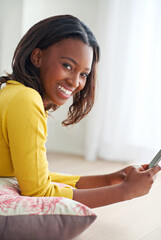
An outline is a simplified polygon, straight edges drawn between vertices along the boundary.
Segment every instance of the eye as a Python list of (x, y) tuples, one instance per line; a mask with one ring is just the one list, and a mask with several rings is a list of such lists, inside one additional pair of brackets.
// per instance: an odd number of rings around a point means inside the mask
[(85, 73), (81, 73), (81, 76), (86, 79), (87, 79), (87, 78), (89, 74)]
[(72, 70), (72, 66), (71, 65), (67, 63), (63, 63), (63, 65), (66, 69), (71, 70)]

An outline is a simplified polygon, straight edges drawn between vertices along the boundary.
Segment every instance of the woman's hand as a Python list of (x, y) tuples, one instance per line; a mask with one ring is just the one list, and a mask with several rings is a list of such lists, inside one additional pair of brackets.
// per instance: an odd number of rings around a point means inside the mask
[(144, 195), (148, 193), (154, 181), (154, 178), (157, 172), (161, 171), (161, 167), (157, 166), (151, 169), (147, 169), (148, 165), (143, 165), (139, 167), (130, 166), (112, 174), (96, 176), (82, 176), (75, 186), (79, 189), (73, 189), (73, 199), (82, 203), (92, 208), (103, 206), (130, 199), (138, 197)]
[(145, 195), (146, 194), (150, 191), (151, 188), (155, 178), (155, 176), (161, 169), (161, 168), (158, 164), (157, 166), (150, 169), (147, 169), (148, 165), (142, 165), (142, 166), (138, 168), (134, 167), (130, 167), (127, 172), (127, 174), (124, 180), (123, 186), (124, 186), (127, 198), (127, 200), (130, 199)]
[(122, 183), (125, 179), (129, 171), (132, 167), (133, 166), (129, 166), (125, 168), (116, 172), (112, 173), (107, 175), (108, 181), (107, 180), (108, 184), (106, 185), (113, 185)]

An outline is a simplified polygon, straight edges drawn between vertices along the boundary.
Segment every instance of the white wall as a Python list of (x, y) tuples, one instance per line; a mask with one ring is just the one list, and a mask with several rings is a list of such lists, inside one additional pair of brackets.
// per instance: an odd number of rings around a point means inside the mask
[(70, 14), (74, 15), (82, 20), (95, 32), (96, 20), (97, 12), (99, 4), (99, 0), (33, 0), (23, 0), (23, 8), (22, 29), (24, 34), (33, 24), (42, 19), (45, 18), (55, 15), (62, 14)]
[(13, 0), (15, 1), (9, 0), (0, 0), (0, 34), (1, 32), (0, 41), (0, 75), (5, 74), (5, 71), (11, 71), (11, 63), (13, 55), (15, 48), (21, 37), (21, 30), (22, 20), (21, 22), (22, 16), (22, 7), (23, 1), (19, 0)]
[[(3, 21), (3, 26), (0, 25), (2, 35), (0, 45), (1, 56), (0, 57), (0, 66), (1, 76), (4, 70), (10, 70), (10, 65), (14, 50), (17, 44), (20, 39), (30, 27), (41, 19), (55, 15), (62, 14), (70, 14), (74, 15), (79, 18), (87, 24), (95, 34), (96, 30), (96, 20), (97, 12), (99, 4), (99, 0), (33, 0), (0, 0), (0, 16)], [(70, 102), (66, 105), (61, 107), (60, 109), (53, 113), (53, 118), (51, 117), (48, 118), (48, 140), (46, 146), (49, 151), (57, 151), (77, 154), (84, 155), (85, 144), (83, 138), (85, 133), (86, 125), (86, 120), (83, 120), (79, 123), (72, 127), (66, 128), (61, 126), (61, 122), (67, 117), (67, 113)], [(1, 15), (2, 11), (3, 15)]]

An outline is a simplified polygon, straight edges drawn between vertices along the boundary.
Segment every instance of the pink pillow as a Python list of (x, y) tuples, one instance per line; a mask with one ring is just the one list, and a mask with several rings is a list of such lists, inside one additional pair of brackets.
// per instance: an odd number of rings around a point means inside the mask
[[(62, 240), (66, 240), (71, 239), (75, 237), (85, 230), (96, 218), (95, 213), (91, 209), (84, 205), (80, 203), (70, 199), (61, 197), (31, 197), (21, 196), (18, 184), (15, 178), (0, 178), (0, 239), (3, 240), (51, 240), (55, 240), (59, 239)], [(61, 184), (57, 183), (59, 186), (65, 186)]]

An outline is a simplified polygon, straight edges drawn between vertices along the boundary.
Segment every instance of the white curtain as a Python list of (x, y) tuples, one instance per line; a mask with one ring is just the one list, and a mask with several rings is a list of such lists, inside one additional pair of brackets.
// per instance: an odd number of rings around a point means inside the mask
[(161, 147), (161, 113), (160, 109), (161, 95), (161, 1), (159, 0), (102, 0), (99, 11), (98, 27), (97, 25), (99, 40), (102, 51), (99, 72), (98, 88), (96, 104), (88, 119), (86, 126), (86, 151), (85, 155), (87, 160), (94, 160), (98, 157), (108, 160), (146, 162), (150, 161), (152, 157)]

